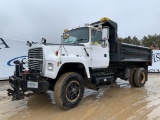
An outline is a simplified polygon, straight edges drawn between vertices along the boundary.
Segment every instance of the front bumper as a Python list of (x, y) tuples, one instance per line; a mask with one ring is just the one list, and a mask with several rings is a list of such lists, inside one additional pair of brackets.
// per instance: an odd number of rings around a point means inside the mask
[[(8, 96), (12, 96), (12, 100), (19, 100), (25, 98), (23, 97), (28, 97), (34, 93), (38, 93), (45, 92), (48, 90), (49, 86), (49, 85), (48, 81), (39, 81), (35, 80), (37, 81), (29, 80), (24, 80), (18, 77), (14, 76), (10, 76), (9, 78), (9, 82), (11, 86), (13, 89), (14, 90), (8, 89)], [(36, 86), (36, 87), (30, 85), (29, 87), (28, 83), (32, 83), (34, 84), (35, 82)], [(32, 93), (25, 94), (26, 91), (32, 91)]]

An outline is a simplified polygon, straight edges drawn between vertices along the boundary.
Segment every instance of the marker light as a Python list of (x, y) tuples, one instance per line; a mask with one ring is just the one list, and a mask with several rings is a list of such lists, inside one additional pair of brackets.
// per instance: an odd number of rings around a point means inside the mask
[(105, 17), (103, 18), (102, 19), (101, 17), (100, 22), (109, 22), (111, 20), (109, 18)]
[(58, 51), (55, 52), (56, 56), (58, 56)]
[(64, 33), (68, 32), (68, 29), (66, 29), (65, 28)]
[(57, 62), (57, 66), (61, 65), (60, 64), (60, 62)]

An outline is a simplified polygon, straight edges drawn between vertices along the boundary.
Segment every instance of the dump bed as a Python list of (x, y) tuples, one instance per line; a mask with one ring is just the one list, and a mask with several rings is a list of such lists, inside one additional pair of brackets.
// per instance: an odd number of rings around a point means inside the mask
[(113, 62), (148, 62), (149, 66), (151, 64), (152, 60), (152, 50), (147, 47), (132, 45), (133, 44), (120, 43), (116, 42), (118, 43), (110, 43), (110, 61)]

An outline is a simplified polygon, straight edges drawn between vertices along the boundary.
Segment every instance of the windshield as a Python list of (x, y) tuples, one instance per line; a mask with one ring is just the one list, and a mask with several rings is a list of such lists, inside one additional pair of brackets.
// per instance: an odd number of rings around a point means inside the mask
[(64, 42), (65, 43), (69, 44), (80, 43), (85, 43), (89, 42), (89, 28), (88, 27), (84, 27), (82, 28), (78, 28), (67, 32), (66, 34), (69, 34), (69, 37), (66, 39), (62, 38)]

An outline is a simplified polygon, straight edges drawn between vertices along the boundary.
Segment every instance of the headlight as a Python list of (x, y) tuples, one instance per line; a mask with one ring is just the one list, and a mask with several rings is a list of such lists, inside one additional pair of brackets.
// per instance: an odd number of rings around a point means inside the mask
[(53, 64), (52, 63), (48, 63), (48, 70), (54, 71), (53, 70)]

